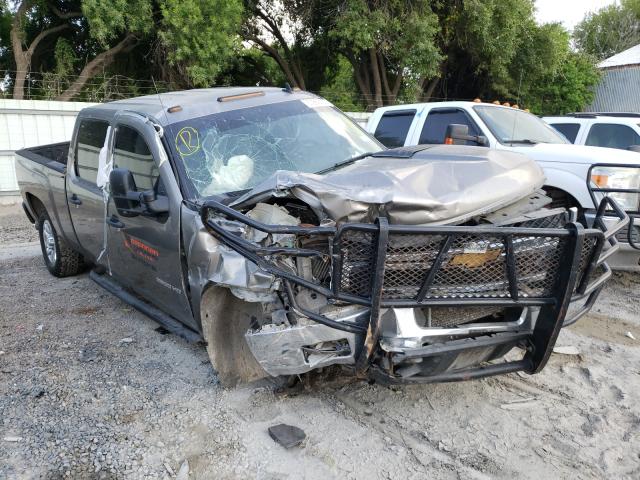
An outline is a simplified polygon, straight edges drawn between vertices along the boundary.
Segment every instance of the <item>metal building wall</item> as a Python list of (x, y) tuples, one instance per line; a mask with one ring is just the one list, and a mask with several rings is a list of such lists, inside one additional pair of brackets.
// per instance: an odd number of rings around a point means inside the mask
[(90, 103), (0, 99), (0, 195), (15, 195), (18, 189), (15, 173), (13, 152), (22, 148), (70, 140), (72, 133), (76, 115), (81, 109), (94, 104)]
[(603, 72), (602, 79), (596, 89), (596, 95), (592, 104), (584, 110), (588, 112), (631, 112), (640, 113), (640, 65), (635, 65), (609, 69)]

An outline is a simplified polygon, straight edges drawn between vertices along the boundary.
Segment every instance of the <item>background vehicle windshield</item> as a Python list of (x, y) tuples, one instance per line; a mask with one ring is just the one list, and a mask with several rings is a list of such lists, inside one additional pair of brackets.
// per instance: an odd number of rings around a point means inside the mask
[(326, 169), (348, 158), (368, 152), (378, 151), (384, 148), (328, 102), (320, 99), (304, 99), (235, 110), (188, 120), (169, 126), (169, 139), (174, 154), (184, 165), (186, 174), (201, 197), (249, 189), (255, 186), (278, 170), (298, 171), (312, 173)]
[(487, 125), (491, 132), (498, 140), (501, 144), (518, 143), (570, 143), (541, 119), (529, 113), (511, 108), (505, 108), (486, 106), (473, 106), (476, 112)]

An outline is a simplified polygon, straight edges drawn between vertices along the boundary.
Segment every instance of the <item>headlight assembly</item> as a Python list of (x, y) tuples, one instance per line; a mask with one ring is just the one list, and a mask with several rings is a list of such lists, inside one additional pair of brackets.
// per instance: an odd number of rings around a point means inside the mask
[[(640, 169), (637, 167), (615, 167), (597, 166), (592, 169), (590, 181), (600, 190), (602, 195), (610, 196), (622, 207), (629, 212), (634, 212), (638, 211), (640, 203)], [(636, 190), (633, 192), (626, 192), (623, 190)]]

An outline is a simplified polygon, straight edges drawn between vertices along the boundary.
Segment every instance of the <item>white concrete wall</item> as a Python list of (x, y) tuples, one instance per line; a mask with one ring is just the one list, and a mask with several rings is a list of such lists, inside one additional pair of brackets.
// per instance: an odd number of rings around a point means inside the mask
[(15, 173), (13, 152), (22, 148), (70, 140), (72, 133), (76, 115), (81, 109), (95, 104), (90, 103), (0, 99), (0, 195), (14, 195), (18, 189)]

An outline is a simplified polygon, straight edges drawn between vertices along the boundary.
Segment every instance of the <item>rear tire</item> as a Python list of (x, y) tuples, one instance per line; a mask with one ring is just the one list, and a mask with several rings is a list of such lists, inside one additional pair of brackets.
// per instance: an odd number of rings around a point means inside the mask
[(207, 351), (213, 367), (217, 372), (220, 383), (225, 387), (234, 387), (239, 384), (251, 382), (268, 376), (253, 356), (245, 339), (245, 334), (255, 319), (262, 315), (262, 306), (258, 303), (249, 303), (235, 297), (227, 288), (213, 287), (207, 290), (203, 296), (201, 303), (201, 315), (203, 335), (207, 345)]
[(40, 211), (38, 219), (38, 229), (42, 253), (45, 264), (50, 273), (57, 277), (63, 277), (75, 275), (81, 272), (84, 268), (84, 261), (82, 255), (72, 249), (59, 235), (56, 231), (51, 220), (46, 211)]

